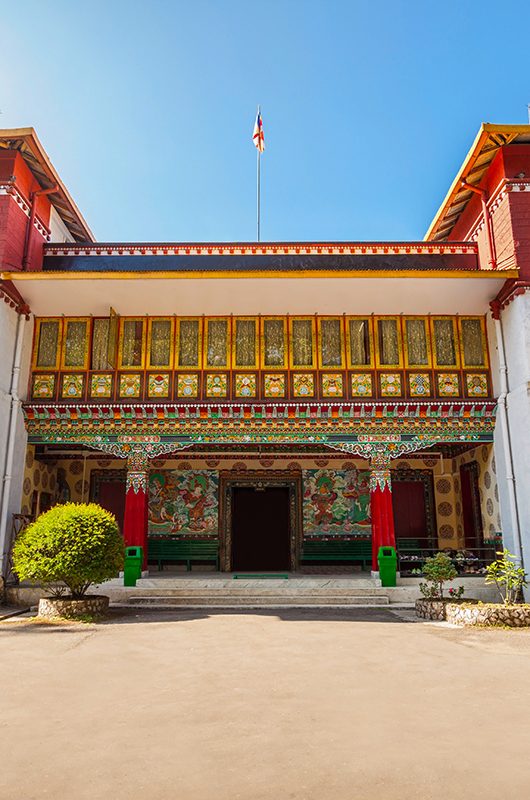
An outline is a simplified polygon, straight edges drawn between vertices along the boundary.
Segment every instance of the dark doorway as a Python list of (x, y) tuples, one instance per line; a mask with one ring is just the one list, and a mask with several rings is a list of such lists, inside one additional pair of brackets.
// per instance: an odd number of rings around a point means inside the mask
[(460, 470), (462, 509), (465, 545), (466, 549), (473, 549), (483, 545), (483, 533), (482, 520), (480, 506), (480, 497), (478, 481), (479, 473), (478, 462), (475, 461), (461, 465)]
[(93, 470), (91, 476), (91, 484), (90, 497), (92, 501), (97, 503), (110, 512), (115, 516), (121, 532), (123, 532), (123, 526), (125, 507), (125, 493), (126, 485), (125, 480), (126, 472), (119, 470)]
[(415, 480), (392, 480), (392, 489), (394, 520), (396, 540), (399, 544), (400, 539), (416, 540), (421, 548), (429, 548), (433, 545), (430, 540), (425, 494), (425, 487), (423, 481)]
[(237, 571), (257, 571), (290, 570), (289, 493), (289, 488), (285, 486), (263, 488), (245, 487), (234, 487), (232, 493), (232, 570)]

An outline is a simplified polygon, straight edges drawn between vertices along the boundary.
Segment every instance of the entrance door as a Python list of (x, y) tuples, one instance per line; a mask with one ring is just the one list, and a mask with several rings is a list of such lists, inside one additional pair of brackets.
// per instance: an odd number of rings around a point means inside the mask
[(396, 541), (403, 539), (410, 539), (417, 540), (420, 547), (427, 548), (431, 546), (428, 533), (428, 524), (425, 497), (425, 490), (423, 481), (416, 481), (394, 480), (392, 484), (392, 489), (394, 520)]
[(290, 566), (289, 515), (289, 487), (279, 487), (257, 489), (253, 487), (234, 487), (232, 493), (232, 570), (237, 571), (289, 570)]
[(480, 509), (480, 498), (478, 480), (479, 469), (477, 462), (473, 462), (464, 464), (460, 468), (462, 507), (465, 544), (466, 549), (472, 549), (479, 547), (483, 544), (483, 534), (482, 521)]
[(123, 532), (123, 526), (125, 506), (125, 482), (117, 480), (111, 480), (109, 481), (101, 481), (99, 484), (98, 498), (97, 502), (105, 509), (115, 515), (120, 531)]

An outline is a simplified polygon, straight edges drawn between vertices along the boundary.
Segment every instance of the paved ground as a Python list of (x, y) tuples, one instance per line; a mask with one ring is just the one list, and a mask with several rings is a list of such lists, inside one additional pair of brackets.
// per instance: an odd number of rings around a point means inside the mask
[(466, 630), (408, 621), (408, 612), (356, 609), (336, 611), (311, 609), (261, 612), (120, 612), (102, 625), (48, 625), (20, 619), (0, 623), (0, 661), (3, 679), (0, 700), (0, 799), (111, 800), (345, 800), (487, 800), (504, 796), (522, 800), (530, 795), (530, 631)]

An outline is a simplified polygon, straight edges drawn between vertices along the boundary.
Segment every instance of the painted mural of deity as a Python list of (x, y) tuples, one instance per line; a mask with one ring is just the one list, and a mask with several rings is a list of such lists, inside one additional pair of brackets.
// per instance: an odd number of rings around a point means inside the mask
[(369, 472), (354, 469), (346, 471), (320, 470), (303, 470), (303, 519), (304, 535), (351, 535), (368, 536), (371, 532)]
[(206, 471), (183, 471), (164, 470), (151, 474), (149, 482), (149, 533), (158, 535), (167, 534), (192, 535), (196, 536), (217, 534), (218, 526), (218, 477), (216, 472)]

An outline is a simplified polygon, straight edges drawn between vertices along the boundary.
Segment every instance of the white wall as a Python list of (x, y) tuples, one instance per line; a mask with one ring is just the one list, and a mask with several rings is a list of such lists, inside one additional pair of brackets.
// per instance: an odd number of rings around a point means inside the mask
[[(12, 526), (12, 514), (20, 513), (27, 437), (20, 405), (16, 410), (15, 447), (8, 492), (2, 497), (6, 474), (8, 474), (7, 454), (12, 402), (11, 392), (12, 371), (14, 362), (18, 314), (6, 304), (0, 302), (0, 340), (1, 346), (0, 369), (0, 497), (7, 506), (6, 525), (0, 528), (0, 574), (5, 574), (6, 560), (5, 556), (10, 546)], [(21, 400), (26, 399), (31, 355), (33, 320), (27, 321), (22, 317), (21, 322), (24, 326), (24, 331), (21, 368), (19, 382), (19, 396)], [(2, 509), (0, 505), (0, 522), (2, 518)]]
[(73, 242), (74, 239), (53, 205), (51, 208), (50, 221), (49, 225), (51, 233), (50, 234), (50, 241), (58, 243), (69, 242)]

